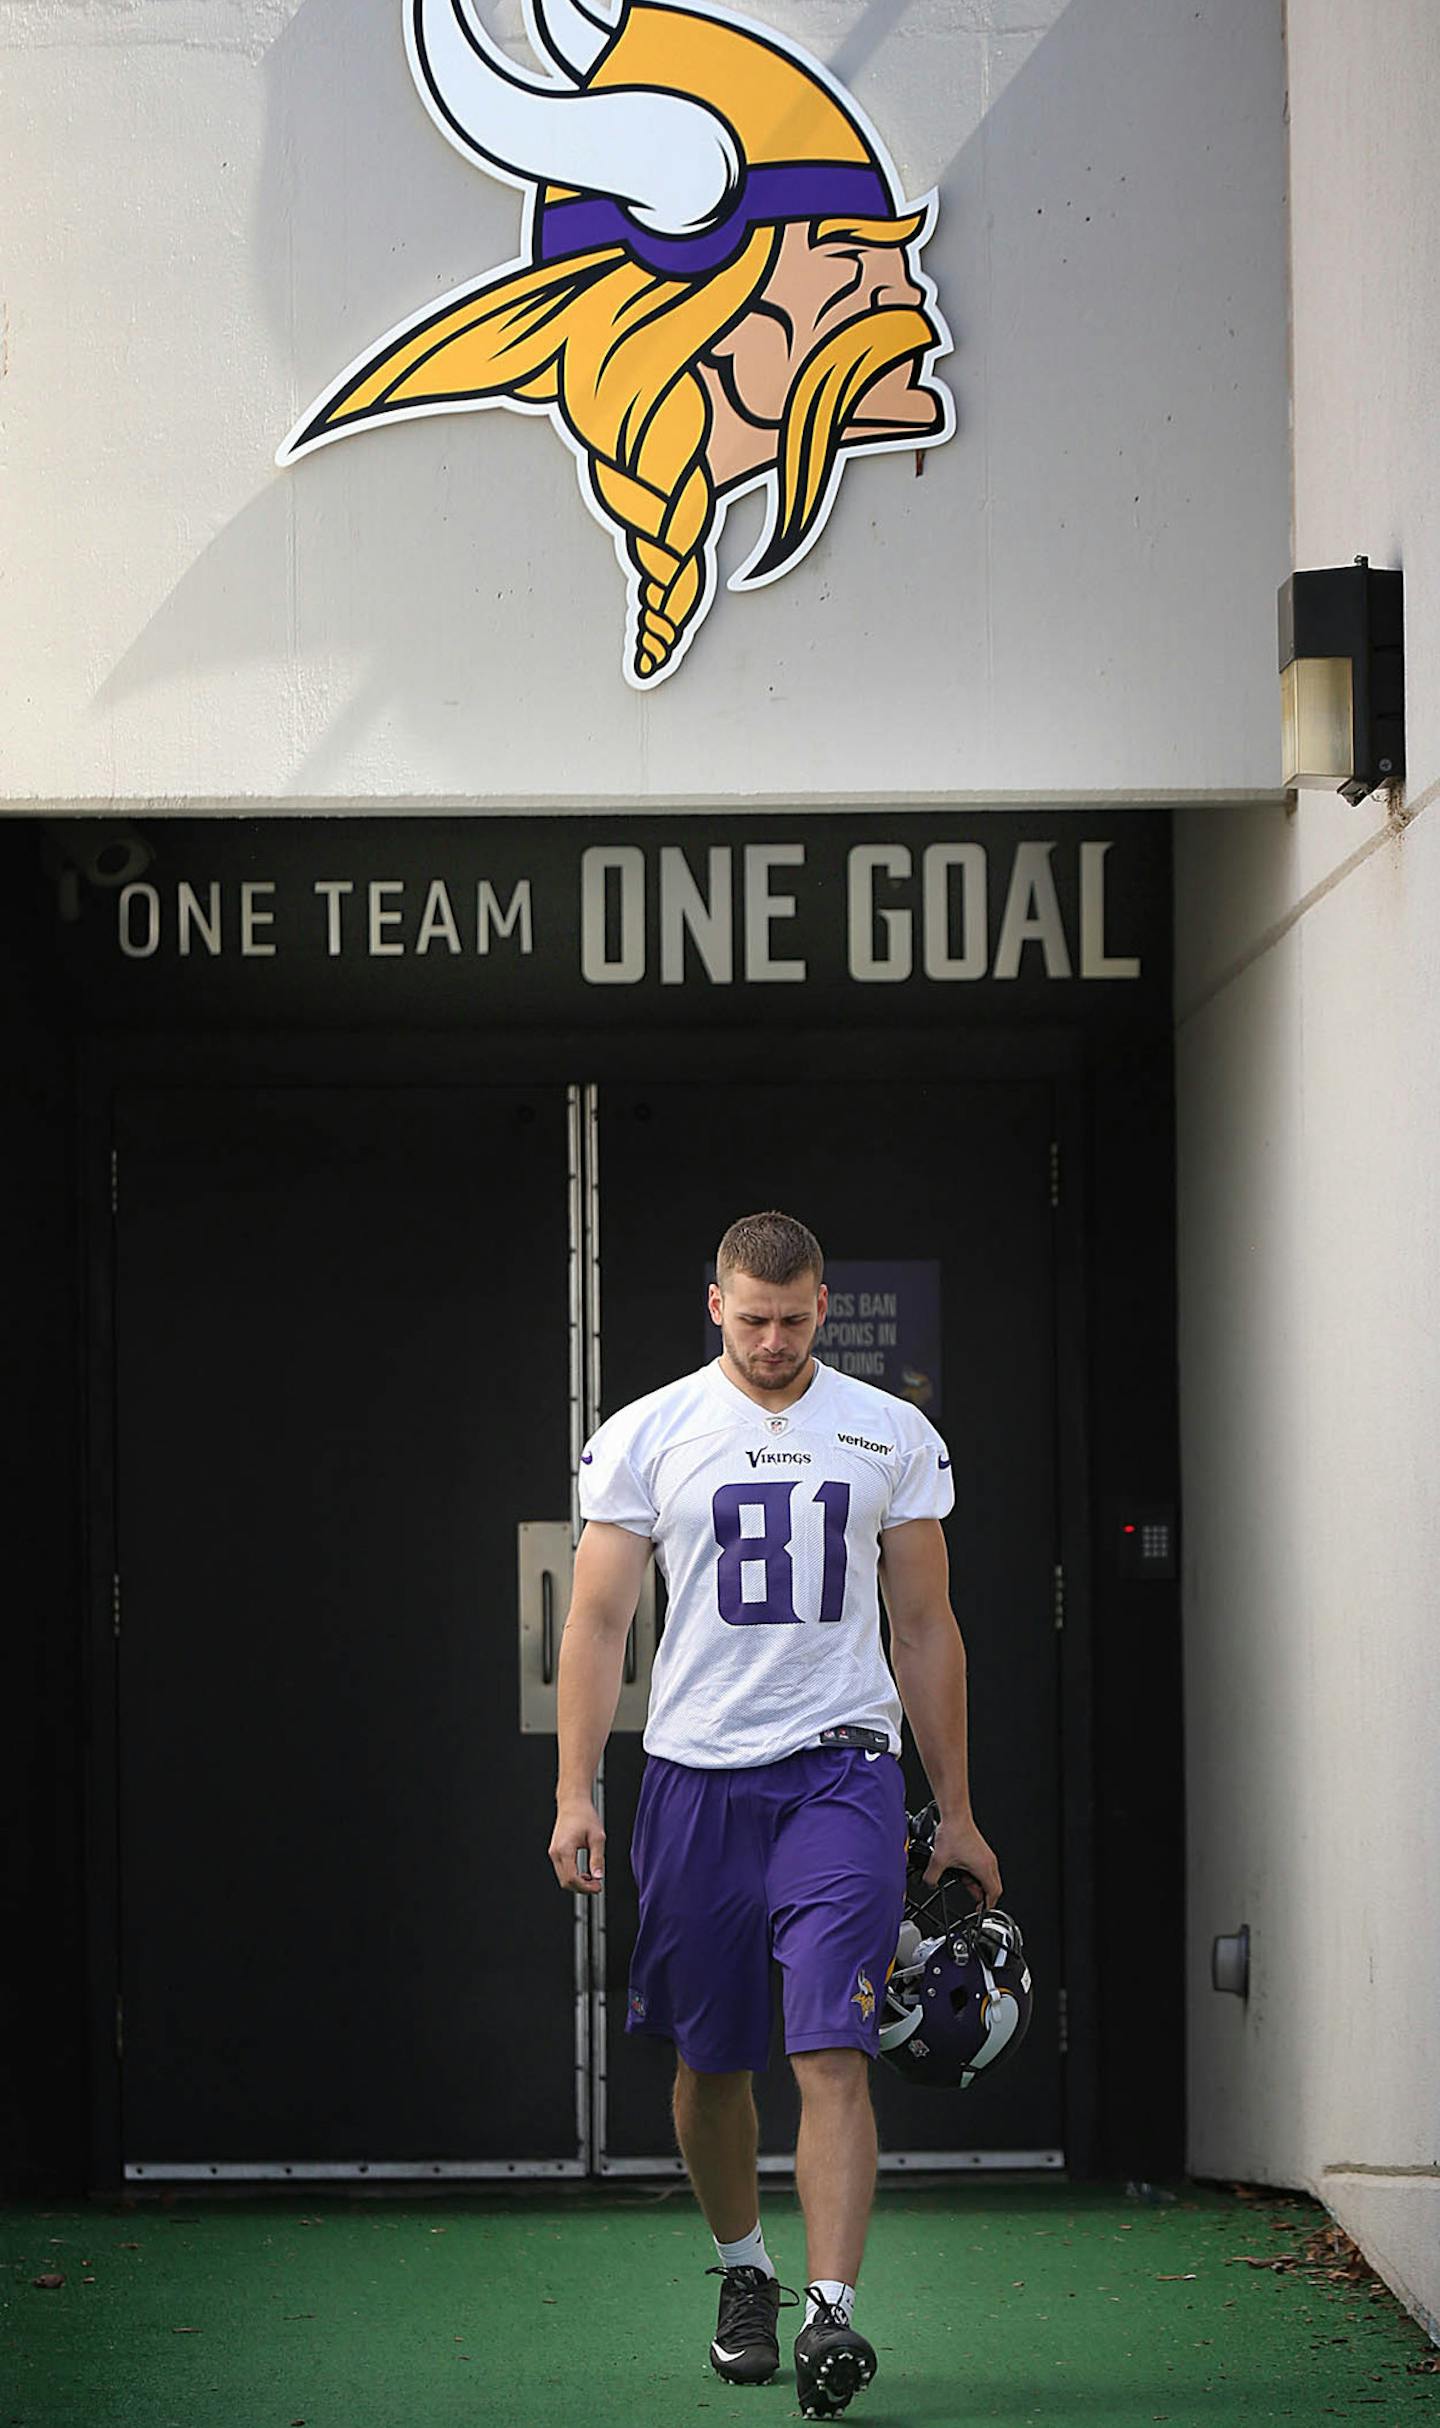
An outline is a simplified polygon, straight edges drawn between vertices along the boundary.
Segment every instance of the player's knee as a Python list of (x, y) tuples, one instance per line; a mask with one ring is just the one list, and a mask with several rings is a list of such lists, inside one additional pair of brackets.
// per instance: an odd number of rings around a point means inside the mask
[(863, 2051), (853, 2047), (833, 2047), (792, 2053), (789, 2060), (803, 2099), (809, 2097), (832, 2097), (867, 2098), (869, 2085), (869, 2062)]

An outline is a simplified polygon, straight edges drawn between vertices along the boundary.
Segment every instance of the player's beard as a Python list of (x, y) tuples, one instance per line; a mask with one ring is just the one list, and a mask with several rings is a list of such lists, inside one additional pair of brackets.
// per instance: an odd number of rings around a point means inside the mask
[[(750, 571), (750, 578), (768, 575), (788, 563), (804, 545), (826, 501), (837, 456), (864, 392), (887, 371), (911, 357), (920, 358), (940, 342), (938, 332), (922, 311), (908, 307), (891, 307), (863, 314), (836, 331), (804, 362), (787, 399), (777, 441), (778, 502), (774, 526), (764, 553)], [(917, 443), (932, 434), (924, 425), (916, 425)]]
[(766, 1362), (757, 1352), (750, 1351), (728, 1330), (722, 1328), (723, 1345), (729, 1361), (753, 1388), (765, 1390), (783, 1390), (803, 1372), (810, 1361), (818, 1328), (818, 1324), (802, 1349), (787, 1350), (783, 1361)]

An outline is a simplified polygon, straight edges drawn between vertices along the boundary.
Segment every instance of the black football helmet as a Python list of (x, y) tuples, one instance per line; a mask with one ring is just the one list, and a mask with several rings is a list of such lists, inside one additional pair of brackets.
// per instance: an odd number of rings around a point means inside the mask
[(1032, 1981), (1019, 1926), (1009, 1914), (973, 1901), (979, 1885), (971, 1876), (951, 1867), (933, 1884), (924, 1880), (940, 1819), (935, 1802), (908, 1818), (907, 1887), (898, 1948), (886, 1984), (878, 2053), (912, 2084), (962, 2090), (1021, 2043), (1029, 2024), (1033, 2003)]

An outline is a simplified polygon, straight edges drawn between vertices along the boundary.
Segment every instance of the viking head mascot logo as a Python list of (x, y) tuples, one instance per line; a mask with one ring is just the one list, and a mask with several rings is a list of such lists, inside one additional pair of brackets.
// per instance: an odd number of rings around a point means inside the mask
[(469, 161), (526, 192), (523, 255), (406, 321), (353, 363), (302, 418), (279, 452), (279, 463), (384, 420), (500, 406), (549, 415), (576, 455), (585, 500), (613, 536), (630, 595), (626, 676), (647, 689), (674, 672), (713, 602), (717, 538), (729, 500), (758, 487), (768, 494), (761, 537), (729, 587), (756, 588), (790, 569), (821, 533), (849, 455), (934, 445), (953, 429), (952, 400), (930, 373), (950, 341), (918, 257), (934, 221), (934, 197), (908, 207), (880, 141), (852, 100), (805, 55), (714, 5), (594, 0), (526, 0), (527, 34), (553, 74), (517, 73), (464, 0), (405, 0), (411, 71), (433, 120)]

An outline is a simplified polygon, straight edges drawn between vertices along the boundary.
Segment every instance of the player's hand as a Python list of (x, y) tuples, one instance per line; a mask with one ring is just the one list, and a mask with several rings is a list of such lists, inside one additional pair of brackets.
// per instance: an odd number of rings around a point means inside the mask
[(980, 1888), (986, 1909), (997, 1904), (1003, 1887), (997, 1857), (970, 1817), (949, 1822), (942, 1816), (935, 1835), (933, 1856), (924, 1876), (926, 1883), (936, 1882), (947, 1868), (959, 1868)]
[[(605, 1830), (593, 1802), (579, 1799), (560, 1805), (548, 1853), (561, 1888), (594, 1893), (603, 1886)], [(578, 1857), (585, 1856), (585, 1869), (580, 1869)]]

